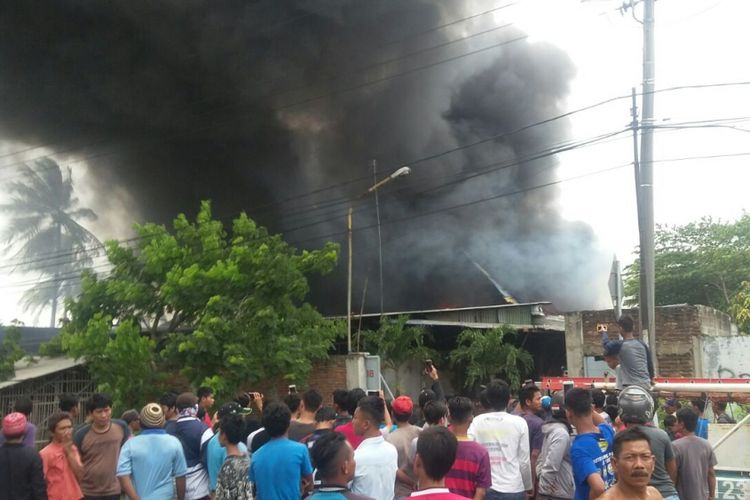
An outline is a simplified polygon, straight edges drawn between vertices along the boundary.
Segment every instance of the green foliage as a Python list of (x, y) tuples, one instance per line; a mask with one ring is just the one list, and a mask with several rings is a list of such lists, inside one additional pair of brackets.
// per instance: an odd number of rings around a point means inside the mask
[(63, 328), (62, 347), (66, 352), (76, 358), (83, 358), (93, 379), (97, 382), (98, 390), (111, 394), (117, 410), (132, 407), (138, 407), (148, 399), (156, 396), (155, 385), (159, 377), (154, 367), (154, 341), (147, 336), (141, 335), (140, 330), (133, 320), (126, 320), (113, 328), (112, 317), (97, 312), (89, 321), (86, 329), (78, 334), (69, 330), (69, 324)]
[[(716, 222), (709, 218), (682, 226), (657, 226), (655, 234), (655, 273), (656, 305), (663, 305), (683, 303), (707, 305), (729, 313), (733, 298), (740, 290), (743, 282), (750, 280), (750, 215), (746, 214), (737, 221), (730, 223)], [(630, 297), (629, 304), (636, 305), (638, 296), (640, 263), (637, 259), (625, 272), (625, 295)]]
[[(299, 382), (307, 375), (314, 360), (325, 358), (335, 338), (344, 331), (340, 323), (325, 320), (315, 309), (304, 301), (309, 290), (307, 274), (329, 272), (337, 263), (338, 247), (330, 242), (317, 251), (297, 251), (277, 235), (271, 235), (243, 213), (234, 220), (229, 235), (221, 222), (212, 218), (210, 204), (204, 201), (194, 223), (181, 214), (174, 220), (172, 232), (156, 224), (136, 225), (137, 249), (107, 241), (106, 252), (113, 269), (105, 279), (90, 272), (84, 273), (80, 298), (67, 302), (69, 318), (64, 330), (63, 346), (70, 353), (92, 359), (107, 349), (112, 356), (124, 349), (118, 361), (129, 361), (161, 371), (178, 370), (193, 384), (213, 386), (219, 398), (232, 394), (239, 386), (277, 377)], [(115, 380), (100, 378), (100, 382), (121, 391), (121, 398), (138, 397), (141, 403), (144, 386), (138, 381), (131, 380), (126, 367), (121, 365), (123, 378)], [(124, 329), (122, 339), (107, 336), (115, 324)], [(149, 344), (135, 340), (134, 331)]]
[(425, 341), (429, 339), (428, 334), (423, 326), (407, 326), (408, 316), (403, 315), (393, 320), (384, 318), (381, 322), (378, 330), (374, 332), (368, 332), (367, 337), (372, 344), (372, 350), (380, 355), (385, 365), (397, 370), (402, 365), (408, 361), (413, 360), (422, 361), (426, 359), (435, 359), (438, 353), (434, 350), (426, 347)]
[(750, 281), (744, 281), (741, 286), (740, 290), (732, 297), (729, 307), (729, 313), (733, 318), (739, 329), (742, 333), (746, 334), (750, 333)]
[(4, 328), (4, 337), (0, 346), (0, 381), (7, 380), (15, 376), (15, 362), (20, 360), (26, 355), (20, 345), (21, 333), (18, 322), (14, 321), (10, 326)]
[(458, 346), (450, 355), (451, 363), (458, 373), (464, 373), (464, 387), (469, 388), (475, 388), (478, 384), (487, 382), (493, 378), (498, 377), (505, 379), (510, 385), (512, 389), (517, 390), (525, 376), (533, 369), (533, 358), (527, 351), (514, 345), (510, 341), (515, 334), (514, 330), (509, 326), (505, 325), (491, 330), (475, 330), (469, 329), (462, 331), (458, 338)]

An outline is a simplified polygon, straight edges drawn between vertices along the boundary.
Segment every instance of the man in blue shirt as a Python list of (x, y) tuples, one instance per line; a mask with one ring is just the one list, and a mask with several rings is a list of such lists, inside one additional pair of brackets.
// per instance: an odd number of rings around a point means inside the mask
[(597, 498), (613, 485), (615, 480), (613, 467), (611, 461), (613, 454), (614, 430), (607, 423), (602, 423), (603, 419), (593, 412), (591, 392), (587, 389), (573, 388), (565, 396), (565, 408), (567, 419), (577, 430), (577, 435), (571, 446), (570, 453), (575, 485), (575, 500), (588, 500)]
[(164, 429), (165, 419), (160, 405), (156, 403), (148, 403), (140, 412), (142, 432), (125, 443), (120, 452), (117, 470), (117, 475), (123, 491), (129, 498), (158, 499), (172, 498), (176, 494), (178, 500), (184, 500), (187, 468), (181, 443), (177, 438), (166, 433)]
[[(208, 442), (206, 450), (207, 469), (210, 485), (210, 491), (213, 493), (216, 489), (218, 476), (222, 466), (227, 456), (226, 448), (221, 445), (219, 441), (219, 434), (218, 429), (215, 429), (215, 433)], [(240, 414), (243, 409), (237, 402), (228, 402), (221, 406), (217, 414), (220, 421), (224, 416), (232, 414)], [(245, 444), (241, 442), (238, 445), (239, 451), (244, 454), (247, 454), (247, 448)]]
[[(253, 454), (252, 461), (249, 472), (249, 478), (255, 485), (257, 498), (265, 500), (299, 500), (304, 492), (309, 491), (312, 487), (312, 468), (308, 451), (306, 446), (288, 439), (288, 431), (291, 419), (291, 412), (287, 406), (282, 403), (273, 402), (265, 406), (263, 411), (262, 422), (271, 439)], [(304, 488), (300, 486), (304, 481)]]
[(695, 430), (695, 435), (704, 439), (708, 440), (708, 420), (703, 416), (704, 414), (706, 402), (705, 399), (695, 399), (691, 401), (691, 403), (693, 412), (698, 416), (697, 426)]

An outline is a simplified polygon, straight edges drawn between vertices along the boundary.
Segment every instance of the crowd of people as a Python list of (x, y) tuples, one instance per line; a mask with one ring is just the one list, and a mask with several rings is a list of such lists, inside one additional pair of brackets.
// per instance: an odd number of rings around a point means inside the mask
[[(171, 499), (348, 500), (411, 498), (422, 500), (484, 499), (495, 500), (681, 499), (686, 500), (714, 499), (716, 457), (706, 439), (700, 436), (703, 407), (697, 400), (692, 408), (681, 408), (676, 400), (665, 401), (664, 430), (654, 424), (655, 400), (629, 365), (632, 384), (624, 384), (614, 402), (602, 392), (580, 387), (545, 395), (534, 383), (527, 383), (514, 395), (506, 381), (491, 380), (476, 401), (462, 396), (445, 397), (435, 366), (427, 373), (434, 381), (415, 401), (404, 395), (387, 402), (382, 394), (369, 394), (361, 389), (333, 391), (331, 407), (323, 404), (324, 396), (312, 387), (301, 394), (291, 391), (282, 401), (265, 401), (261, 393), (245, 393), (215, 408), (212, 389), (200, 387), (196, 392), (166, 393), (160, 400), (146, 403), (139, 411), (127, 410), (120, 419), (112, 417), (112, 400), (105, 394), (93, 394), (85, 403), (85, 415), (78, 415), (79, 401), (68, 394), (60, 398), (60, 410), (45, 422), (50, 442), (38, 452), (35, 446), (37, 428), (30, 421), (31, 401), (22, 397), (2, 421), (3, 444), (0, 448), (0, 500), (50, 499), (59, 500), (98, 499)], [(619, 351), (632, 349), (626, 337)], [(630, 353), (628, 358), (646, 362), (642, 356)]]

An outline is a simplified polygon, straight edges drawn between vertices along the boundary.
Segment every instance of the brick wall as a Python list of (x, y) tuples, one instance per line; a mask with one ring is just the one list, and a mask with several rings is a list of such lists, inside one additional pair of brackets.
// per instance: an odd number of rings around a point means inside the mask
[[(681, 305), (657, 307), (655, 317), (657, 336), (657, 354), (660, 376), (678, 376), (691, 377), (700, 372), (701, 342), (701, 306)], [(600, 337), (596, 330), (596, 324), (601, 323), (607, 324), (610, 331), (616, 331), (615, 324), (615, 318), (612, 309), (601, 311), (581, 311), (580, 315), (584, 356), (600, 356), (602, 352)], [(638, 310), (625, 310), (623, 314), (629, 314), (638, 325)], [(570, 367), (572, 373), (576, 372), (574, 367)], [(566, 336), (566, 341), (571, 337)]]
[[(313, 388), (319, 391), (323, 395), (323, 404), (330, 405), (333, 403), (332, 398), (332, 392), (336, 389), (342, 388), (347, 389), (346, 368), (346, 362), (347, 356), (341, 355), (333, 355), (326, 360), (314, 364), (306, 382), (297, 384), (297, 389), (300, 394), (309, 388)], [(264, 393), (267, 400), (278, 399), (282, 398), (287, 394), (288, 388), (288, 382), (280, 379), (277, 379), (261, 385), (257, 389)]]

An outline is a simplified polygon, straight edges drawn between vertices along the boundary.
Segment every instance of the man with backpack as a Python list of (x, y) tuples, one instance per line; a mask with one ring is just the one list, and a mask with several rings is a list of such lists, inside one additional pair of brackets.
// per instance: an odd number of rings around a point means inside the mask
[(187, 466), (185, 500), (202, 500), (210, 498), (210, 485), (206, 465), (206, 452), (207, 444), (214, 432), (201, 420), (197, 417), (198, 411), (198, 398), (190, 392), (184, 392), (177, 397), (176, 404), (179, 417), (173, 428), (167, 430), (181, 441)]

